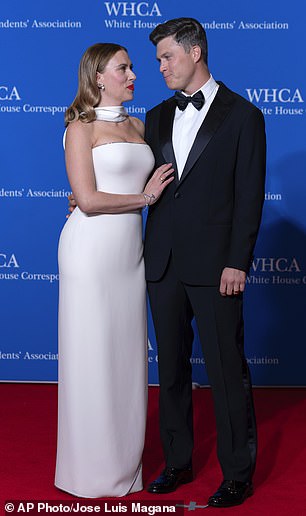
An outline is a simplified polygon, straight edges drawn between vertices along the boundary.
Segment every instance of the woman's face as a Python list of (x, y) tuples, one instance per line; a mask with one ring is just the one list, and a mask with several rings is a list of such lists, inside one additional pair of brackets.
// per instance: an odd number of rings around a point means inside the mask
[(123, 102), (128, 101), (133, 99), (134, 83), (136, 76), (132, 70), (132, 64), (127, 53), (123, 50), (119, 50), (109, 61), (102, 73), (97, 72), (97, 82), (103, 83), (105, 87), (105, 90), (101, 90), (101, 101), (99, 105), (103, 106), (119, 105)]

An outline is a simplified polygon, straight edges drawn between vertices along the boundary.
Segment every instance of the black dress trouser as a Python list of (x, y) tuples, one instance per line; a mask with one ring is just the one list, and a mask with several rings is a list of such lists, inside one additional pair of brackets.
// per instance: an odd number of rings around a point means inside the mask
[(256, 458), (256, 426), (249, 370), (244, 353), (244, 334), (242, 308), (242, 295), (222, 297), (217, 286), (197, 286), (185, 284), (179, 279), (172, 257), (163, 276), (158, 282), (148, 282), (148, 291), (157, 341), (159, 362), (160, 400), (160, 429), (166, 465), (172, 467), (181, 468), (191, 465), (193, 444), (192, 381), (191, 359), (193, 336), (191, 322), (194, 316), (197, 324), (208, 376), (212, 388), (217, 428), (217, 449), (218, 457), (225, 479), (244, 481), (250, 480), (254, 471)]

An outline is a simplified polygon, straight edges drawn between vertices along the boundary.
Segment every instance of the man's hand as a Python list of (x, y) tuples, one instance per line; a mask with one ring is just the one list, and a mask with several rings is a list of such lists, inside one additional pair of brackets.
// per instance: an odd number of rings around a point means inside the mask
[(225, 267), (222, 273), (220, 283), (220, 292), (222, 296), (233, 295), (237, 295), (243, 292), (245, 287), (246, 277), (246, 272), (233, 268)]
[(77, 205), (75, 200), (73, 196), (73, 194), (69, 194), (71, 195), (68, 195), (68, 199), (69, 203), (68, 206), (68, 210), (70, 213), (66, 215), (66, 218), (69, 218), (70, 214), (71, 213), (73, 212)]

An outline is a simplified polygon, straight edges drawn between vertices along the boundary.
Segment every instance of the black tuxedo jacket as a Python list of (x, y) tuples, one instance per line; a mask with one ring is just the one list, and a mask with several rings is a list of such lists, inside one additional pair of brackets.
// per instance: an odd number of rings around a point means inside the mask
[(147, 113), (145, 138), (154, 153), (157, 167), (164, 163), (171, 162), (175, 169), (175, 179), (165, 190), (157, 203), (150, 207), (147, 220), (144, 252), (147, 280), (156, 281), (161, 279), (172, 251), (174, 264), (181, 280), (192, 285), (218, 285), (223, 268), (227, 266), (236, 268), (247, 272), (251, 264), (254, 247), (260, 223), (264, 193), (266, 147), (264, 121), (261, 111), (242, 97), (231, 91), (224, 84), (220, 83), (219, 89), (193, 144), (180, 180), (177, 175), (175, 158), (172, 143), (172, 130), (176, 104), (173, 97), (155, 107)]

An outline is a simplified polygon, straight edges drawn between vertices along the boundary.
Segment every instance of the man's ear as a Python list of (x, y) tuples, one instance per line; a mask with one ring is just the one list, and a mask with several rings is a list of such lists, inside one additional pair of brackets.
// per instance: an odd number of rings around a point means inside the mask
[(191, 52), (195, 63), (199, 62), (201, 60), (202, 56), (202, 51), (199, 45), (194, 45)]

